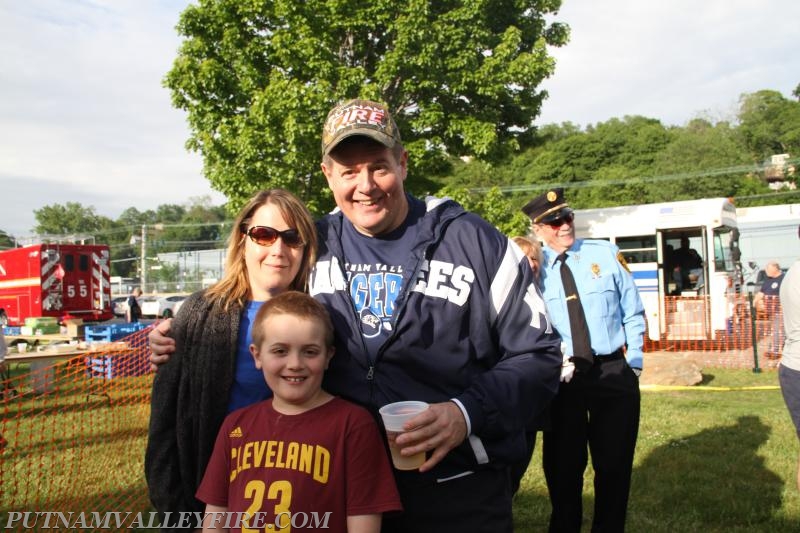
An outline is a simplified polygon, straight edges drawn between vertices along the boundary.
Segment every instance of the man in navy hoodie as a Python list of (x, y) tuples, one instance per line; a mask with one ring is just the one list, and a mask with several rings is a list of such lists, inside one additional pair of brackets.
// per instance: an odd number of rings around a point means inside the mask
[(351, 100), (332, 109), (326, 121), (322, 141), (322, 168), (339, 210), (318, 221), (320, 253), (310, 279), (310, 292), (330, 309), (337, 335), (336, 354), (325, 377), (329, 390), (376, 411), (383, 405), (400, 400), (423, 400), (431, 406), (407, 424), (411, 429), (396, 439), (406, 456), (425, 451), (428, 459), (416, 472), (395, 471), (405, 511), (399, 517), (385, 516), (383, 531), (486, 532), (513, 531), (508, 465), (525, 458), (525, 423), (543, 411), (557, 390), (562, 359), (559, 337), (554, 333), (525, 256), (513, 242), (485, 221), (448, 199), (418, 199), (404, 192), (408, 158), (396, 124), (385, 105), (365, 100)]

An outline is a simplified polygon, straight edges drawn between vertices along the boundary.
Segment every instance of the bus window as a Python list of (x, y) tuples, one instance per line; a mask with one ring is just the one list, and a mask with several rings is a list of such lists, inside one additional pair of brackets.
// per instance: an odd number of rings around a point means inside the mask
[(618, 237), (615, 242), (622, 253), (627, 263), (637, 263), (656, 262), (657, 258), (656, 239), (655, 235), (642, 235), (644, 236), (622, 237)]
[(731, 244), (733, 237), (729, 227), (714, 228), (714, 254), (715, 270), (730, 272), (734, 271), (734, 262), (731, 253)]

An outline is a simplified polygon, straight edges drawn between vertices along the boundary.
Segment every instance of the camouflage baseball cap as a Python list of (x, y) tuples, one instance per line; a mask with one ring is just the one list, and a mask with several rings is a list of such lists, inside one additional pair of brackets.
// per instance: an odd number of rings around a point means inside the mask
[(358, 135), (368, 137), (382, 144), (388, 148), (392, 148), (401, 141), (399, 131), (388, 109), (384, 104), (372, 101), (360, 99), (353, 99), (338, 105), (331, 110), (326, 119), (322, 136), (322, 153), (325, 157), (344, 139)]

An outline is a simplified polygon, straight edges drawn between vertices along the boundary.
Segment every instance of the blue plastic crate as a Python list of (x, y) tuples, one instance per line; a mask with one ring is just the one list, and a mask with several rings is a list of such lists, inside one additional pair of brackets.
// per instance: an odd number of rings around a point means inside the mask
[(17, 336), (21, 335), (21, 327), (19, 326), (3, 326), (3, 331), (4, 335), (9, 336)]

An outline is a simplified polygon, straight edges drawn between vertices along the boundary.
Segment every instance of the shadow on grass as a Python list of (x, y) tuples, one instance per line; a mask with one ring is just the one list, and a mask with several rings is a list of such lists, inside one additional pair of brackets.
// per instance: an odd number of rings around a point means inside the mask
[(687, 437), (674, 439), (654, 450), (634, 472), (628, 522), (630, 531), (797, 531), (797, 524), (790, 525), (776, 520), (773, 516), (782, 504), (783, 481), (779, 476), (765, 467), (763, 458), (756, 454), (768, 438), (771, 430), (756, 416), (742, 416), (734, 425), (711, 428)]
[(716, 377), (712, 374), (708, 374), (704, 373), (702, 375), (702, 380), (699, 385), (701, 386), (704, 385), (708, 385), (712, 383)]
[[(550, 512), (550, 506), (549, 497), (545, 489), (541, 490), (523, 486), (515, 496), (513, 501), (514, 517), (514, 529), (515, 533), (534, 533), (547, 531)], [(535, 471), (538, 476), (541, 471), (541, 464), (532, 462), (529, 470)]]

